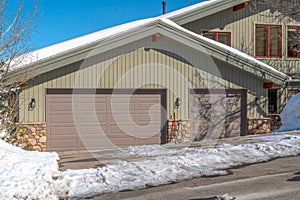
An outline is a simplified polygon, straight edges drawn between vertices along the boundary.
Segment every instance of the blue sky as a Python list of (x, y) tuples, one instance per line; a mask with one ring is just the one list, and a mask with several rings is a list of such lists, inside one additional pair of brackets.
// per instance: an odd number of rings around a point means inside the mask
[[(90, 33), (110, 27), (120, 24), (140, 19), (157, 16), (162, 13), (162, 0), (40, 0), (39, 5), (39, 9), (41, 13), (40, 21), (37, 28), (36, 33), (33, 34), (31, 42), (33, 49), (38, 49), (44, 47), (70, 39)], [(204, 0), (167, 0), (167, 13), (187, 6), (192, 2), (194, 4)]]

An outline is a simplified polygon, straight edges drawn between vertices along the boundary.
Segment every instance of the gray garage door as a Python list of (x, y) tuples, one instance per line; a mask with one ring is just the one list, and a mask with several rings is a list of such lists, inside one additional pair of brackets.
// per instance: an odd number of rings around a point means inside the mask
[(78, 90), (66, 89), (48, 89), (46, 96), (46, 112), (47, 134), (47, 150), (51, 151), (95, 149), (106, 149), (118, 147), (125, 147), (133, 145), (137, 145), (160, 144), (165, 142), (165, 134), (163, 134), (165, 127), (165, 90), (159, 90), (96, 90), (82, 89)]
[(197, 140), (197, 141), (205, 139), (214, 139), (223, 138), (234, 137), (246, 134), (247, 103), (247, 91), (238, 89), (228, 89), (224, 90), (214, 89), (206, 90), (208, 89), (195, 89), (190, 91), (189, 112), (190, 117), (191, 121), (191, 139)]

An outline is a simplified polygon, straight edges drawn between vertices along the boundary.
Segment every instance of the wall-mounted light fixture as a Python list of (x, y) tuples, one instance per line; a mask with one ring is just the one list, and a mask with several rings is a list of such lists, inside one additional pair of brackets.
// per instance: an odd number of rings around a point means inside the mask
[(254, 101), (256, 105), (260, 105), (260, 101), (259, 97), (255, 97), (255, 100)]
[(36, 103), (34, 98), (32, 98), (30, 103), (28, 105), (28, 111), (32, 111), (36, 106)]
[(174, 106), (175, 104), (174, 108), (177, 109), (180, 107), (181, 103), (181, 99), (180, 98), (176, 98), (175, 102)]

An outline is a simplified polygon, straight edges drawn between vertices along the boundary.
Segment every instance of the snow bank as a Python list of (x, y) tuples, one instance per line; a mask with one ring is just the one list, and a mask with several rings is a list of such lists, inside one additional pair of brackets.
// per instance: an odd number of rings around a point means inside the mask
[[(138, 161), (133, 162), (119, 161), (101, 168), (96, 169), (70, 170), (63, 172), (57, 181), (61, 185), (68, 191), (58, 191), (61, 193), (68, 193), (69, 197), (76, 198), (80, 198), (103, 193), (127, 190), (133, 190), (177, 182), (195, 177), (215, 175), (223, 175), (227, 174), (226, 169), (237, 166), (267, 161), (279, 157), (294, 156), (300, 154), (300, 137), (287, 135), (279, 141), (277, 136), (272, 141), (272, 137), (268, 137), (266, 141), (254, 144), (243, 144), (236, 146), (225, 144), (219, 146), (215, 148), (199, 149), (201, 148), (188, 148), (177, 150), (176, 154), (169, 152), (164, 156), (165, 150), (162, 146), (157, 146), (156, 150), (153, 145), (151, 149), (156, 155), (160, 151), (163, 156), (159, 156)], [(132, 148), (131, 155), (140, 155), (143, 150), (149, 150), (150, 146)], [(128, 147), (126, 151), (131, 150)]]
[(291, 98), (287, 103), (284, 109), (280, 115), (283, 125), (278, 129), (272, 132), (280, 132), (293, 131), (300, 130), (300, 110), (297, 109), (295, 109), (300, 107), (300, 93)]
[(118, 160), (102, 168), (90, 169), (58, 171), (58, 167), (57, 163), (58, 157), (56, 153), (27, 152), (0, 141), (0, 199), (69, 199), (83, 198), (104, 193), (139, 189), (171, 183), (206, 175), (222, 175), (227, 174), (226, 169), (236, 166), (261, 162), (280, 157), (295, 156), (300, 154), (300, 136), (289, 136), (291, 135), (275, 136), (261, 137), (259, 143), (251, 144), (243, 144), (236, 146), (225, 144), (220, 145), (214, 148), (196, 148), (170, 149), (158, 145), (138, 147), (132, 147), (124, 149), (124, 155), (137, 156), (143, 156), (137, 161), (128, 162)]
[(54, 188), (54, 184), (53, 177), (58, 171), (58, 167), (57, 160), (59, 159), (57, 153), (50, 153), (28, 152), (21, 149), (13, 146), (1, 140), (0, 141), (0, 199), (5, 199), (9, 200), (16, 199), (58, 199)]

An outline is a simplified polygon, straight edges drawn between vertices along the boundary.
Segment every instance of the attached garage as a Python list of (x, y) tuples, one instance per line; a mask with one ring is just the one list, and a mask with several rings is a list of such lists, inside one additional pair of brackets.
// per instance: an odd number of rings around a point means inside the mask
[(190, 91), (190, 103), (189, 112), (191, 123), (191, 140), (216, 139), (223, 138), (234, 137), (246, 134), (247, 112), (247, 90), (243, 89), (194, 89)]
[(124, 90), (118, 89), (114, 90), (110, 89), (47, 89), (46, 100), (47, 143), (47, 147), (48, 151), (78, 150), (107, 149), (122, 147), (126, 147), (132, 145), (144, 145), (165, 143), (165, 137), (164, 133), (165, 123), (166, 91), (162, 89), (152, 89)]
[[(46, 151), (84, 150), (107, 149), (119, 147), (126, 147), (131, 145), (162, 144), (168, 141), (168, 133), (171, 129), (166, 127), (167, 121), (174, 121), (173, 114), (183, 122), (185, 133), (185, 141), (204, 138), (208, 135), (213, 138), (231, 137), (246, 134), (246, 117), (263, 117), (266, 110), (267, 91), (263, 87), (263, 82), (273, 82), (276, 86), (282, 85), (287, 77), (283, 74), (256, 60), (235, 50), (188, 31), (166, 19), (147, 19), (116, 27), (108, 30), (101, 31), (46, 48), (36, 52), (38, 56), (36, 62), (32, 62), (11, 72), (10, 77), (17, 79), (24, 74), (32, 73), (34, 75), (19, 96), (19, 117), (23, 124), (28, 123), (28, 137), (32, 143), (36, 144), (36, 149)], [(181, 105), (175, 109), (175, 100), (181, 98)], [(35, 103), (35, 108), (27, 109), (33, 99)], [(260, 99), (259, 104), (253, 103), (256, 98)], [(190, 88), (205, 88), (196, 89), (191, 92)]]

